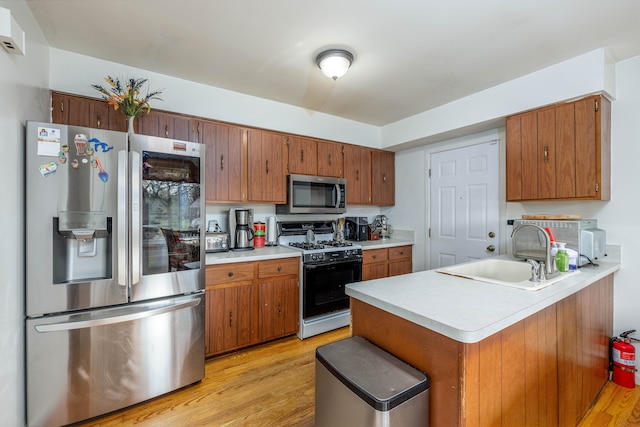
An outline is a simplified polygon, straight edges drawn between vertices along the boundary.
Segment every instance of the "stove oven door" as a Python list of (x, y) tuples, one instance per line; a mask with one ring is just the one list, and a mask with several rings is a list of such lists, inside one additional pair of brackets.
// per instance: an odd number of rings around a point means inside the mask
[(349, 298), (345, 292), (345, 284), (362, 281), (362, 259), (318, 264), (303, 264), (303, 304), (302, 311), (304, 320), (324, 315), (349, 308)]

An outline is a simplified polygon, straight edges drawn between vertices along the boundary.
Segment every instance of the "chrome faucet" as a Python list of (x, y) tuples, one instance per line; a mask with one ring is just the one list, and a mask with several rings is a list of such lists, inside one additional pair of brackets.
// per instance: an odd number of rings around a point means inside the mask
[(526, 223), (521, 225), (513, 230), (511, 237), (512, 237), (512, 245), (516, 248), (516, 242), (519, 231), (526, 227), (532, 227), (541, 232), (544, 237), (544, 244), (545, 256), (544, 261), (534, 258), (526, 258), (526, 261), (532, 265), (532, 277), (530, 280), (534, 282), (544, 281), (558, 276), (560, 273), (557, 269), (555, 263), (551, 258), (551, 241), (549, 235), (545, 229), (535, 224)]

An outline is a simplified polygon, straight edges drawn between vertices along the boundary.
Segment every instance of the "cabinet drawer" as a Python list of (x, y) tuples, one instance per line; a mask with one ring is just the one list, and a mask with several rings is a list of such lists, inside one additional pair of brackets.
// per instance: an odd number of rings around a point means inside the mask
[(388, 251), (385, 247), (384, 249), (380, 249), (364, 250), (362, 256), (363, 254), (363, 264), (382, 262), (388, 261)]
[(206, 269), (206, 286), (224, 283), (244, 281), (251, 281), (254, 277), (254, 262), (247, 262), (245, 263), (236, 263), (208, 266)]
[(389, 248), (389, 260), (396, 260), (400, 259), (411, 258), (412, 256), (412, 247), (410, 246), (400, 246), (402, 247), (397, 247)]
[(258, 278), (266, 278), (280, 276), (299, 274), (299, 262), (298, 258), (288, 258), (286, 259), (279, 259), (259, 262), (258, 273)]

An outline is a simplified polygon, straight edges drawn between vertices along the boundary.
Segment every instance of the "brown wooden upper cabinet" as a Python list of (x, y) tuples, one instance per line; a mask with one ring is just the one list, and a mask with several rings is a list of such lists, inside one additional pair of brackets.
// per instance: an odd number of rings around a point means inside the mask
[(395, 202), (395, 153), (391, 152), (376, 150), (371, 150), (371, 169), (372, 173), (371, 184), (371, 199), (373, 205), (386, 206), (393, 206)]
[(142, 113), (137, 119), (138, 125), (135, 132), (146, 135), (196, 142), (198, 141), (198, 136), (194, 129), (193, 123), (190, 117), (175, 114), (157, 110), (153, 110), (149, 113)]
[(294, 136), (290, 136), (285, 139), (288, 147), (288, 173), (292, 174), (317, 175), (318, 167), (318, 156), (317, 141), (312, 139)]
[(280, 134), (262, 130), (251, 129), (247, 130), (248, 152), (248, 202), (283, 204), (286, 203), (286, 173), (284, 164), (285, 148), (285, 138)]
[(506, 123), (506, 183), (507, 201), (562, 200), (610, 200), (610, 156), (611, 102), (603, 95), (595, 95), (572, 102), (550, 106), (508, 117)]
[(244, 139), (246, 130), (239, 127), (206, 121), (200, 121), (197, 126), (200, 142), (206, 145), (206, 200), (212, 202), (241, 202), (246, 200), (246, 179), (243, 172), (246, 168), (243, 161), (246, 157)]
[[(279, 133), (266, 130), (244, 128), (238, 125), (221, 123), (211, 120), (153, 109), (149, 114), (144, 113), (134, 120), (135, 133), (202, 143), (206, 145), (206, 202), (232, 203), (247, 202), (280, 204), (286, 202), (286, 177), (287, 173), (347, 178), (347, 204), (390, 206), (395, 202), (394, 153), (360, 146)], [(53, 123), (105, 129), (126, 132), (128, 127), (126, 118), (120, 110), (115, 110), (103, 100), (52, 91), (52, 119)]]
[(126, 131), (127, 127), (126, 118), (122, 112), (114, 109), (103, 100), (72, 95), (56, 92), (52, 92), (51, 98), (52, 106), (52, 123), (119, 131)]
[(324, 141), (317, 141), (317, 145), (318, 159), (317, 163), (318, 167), (317, 175), (319, 176), (336, 177), (343, 178), (343, 144)]
[(344, 176), (347, 181), (347, 204), (366, 205), (371, 205), (371, 149), (361, 147), (353, 145), (344, 144)]

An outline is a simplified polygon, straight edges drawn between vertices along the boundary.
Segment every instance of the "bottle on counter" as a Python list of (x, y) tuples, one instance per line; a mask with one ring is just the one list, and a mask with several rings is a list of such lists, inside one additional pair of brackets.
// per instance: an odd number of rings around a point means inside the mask
[(265, 223), (259, 222), (255, 223), (254, 224), (254, 237), (253, 241), (254, 243), (254, 247), (264, 247), (266, 242), (265, 243), (266, 237), (266, 230)]
[(577, 267), (578, 259), (578, 252), (568, 247), (566, 249), (569, 259), (569, 271), (572, 271), (577, 270), (578, 266)]
[(556, 261), (556, 257), (558, 250), (558, 246), (556, 242), (555, 241), (551, 243), (550, 255), (551, 259), (555, 266), (555, 269), (558, 270), (557, 264)]
[(565, 247), (566, 243), (556, 242), (557, 248), (557, 252), (555, 256), (555, 260), (558, 271), (563, 272), (569, 272), (569, 255), (567, 252)]

